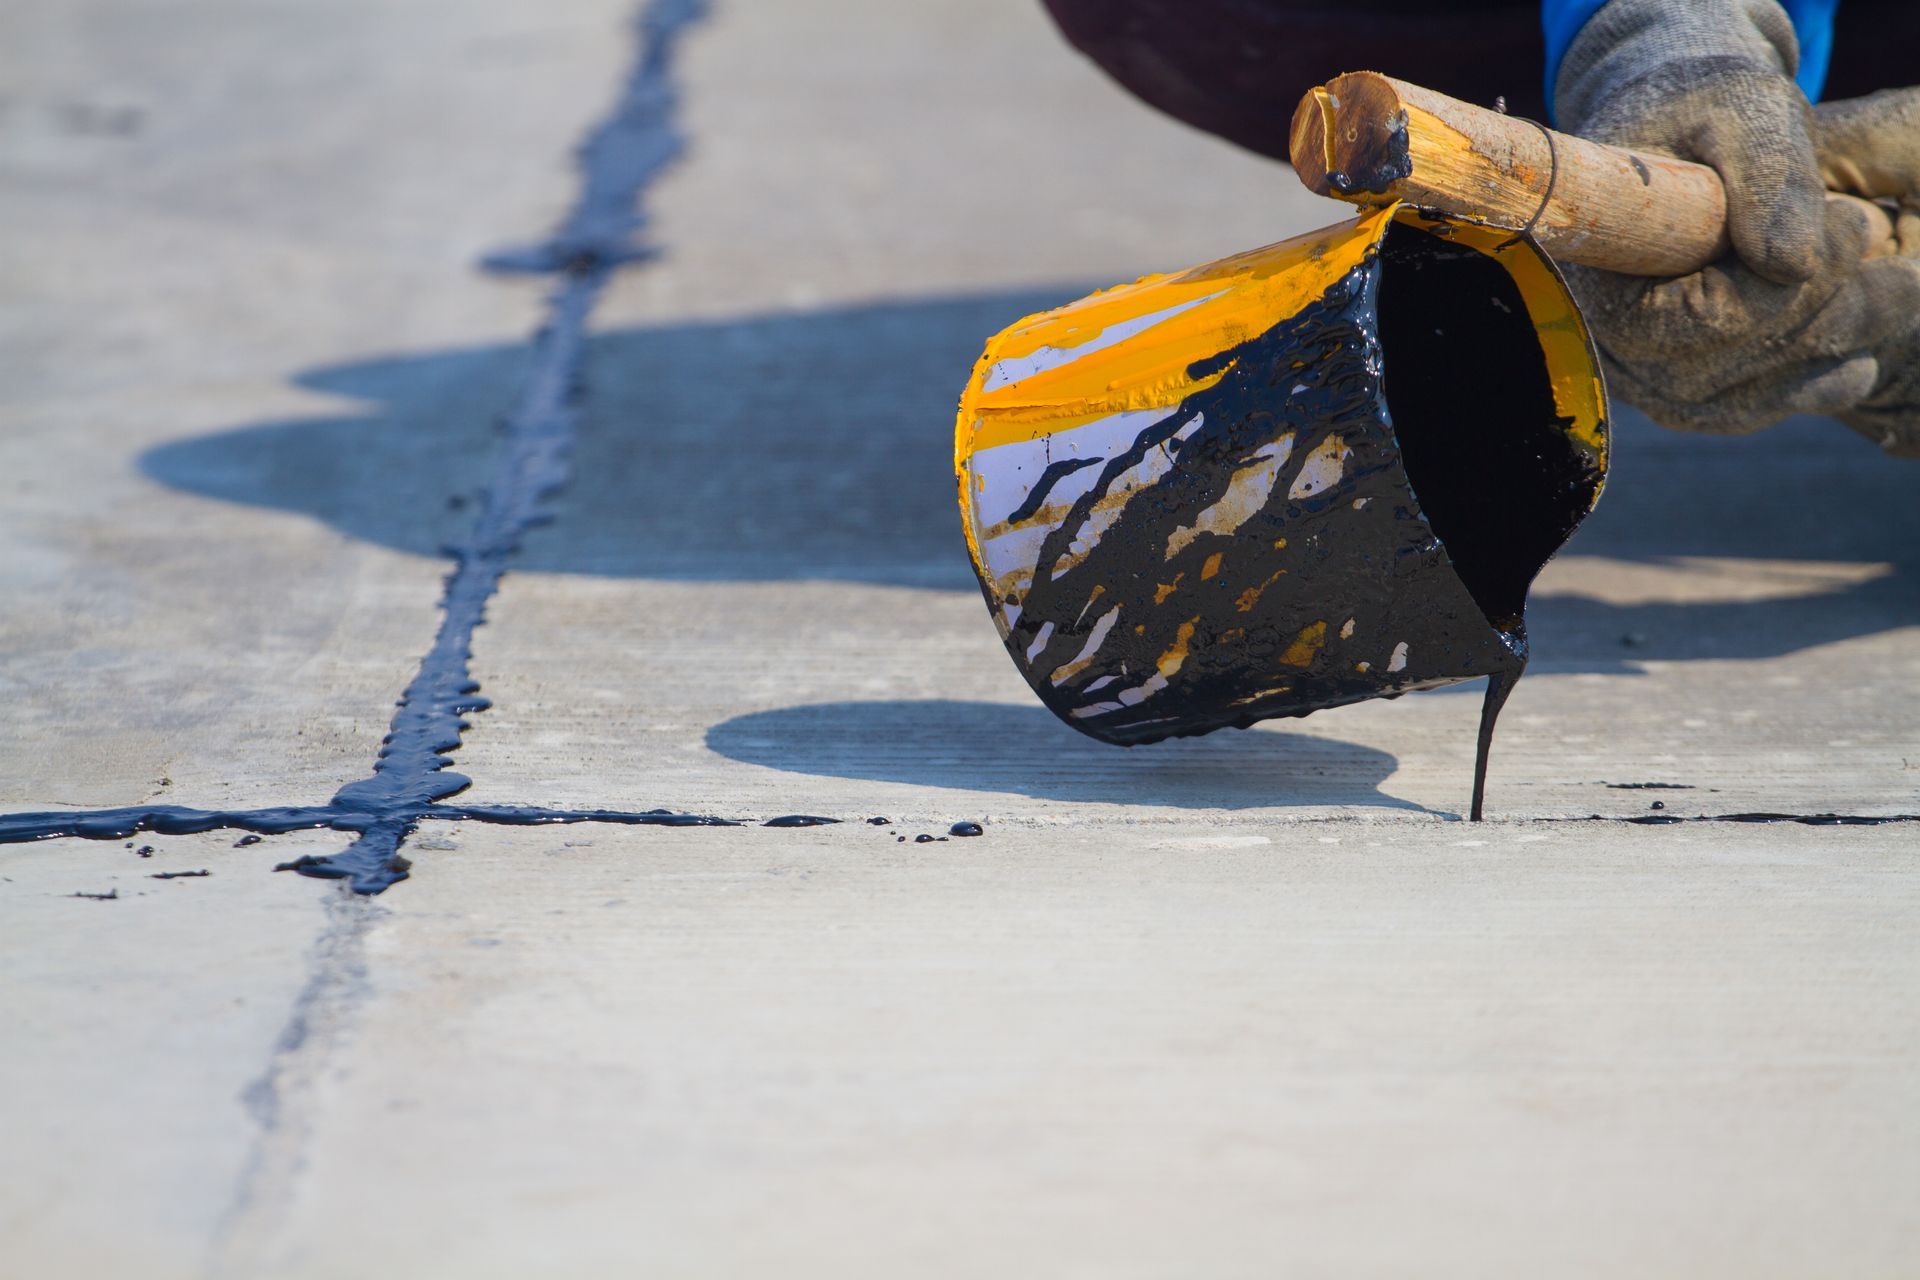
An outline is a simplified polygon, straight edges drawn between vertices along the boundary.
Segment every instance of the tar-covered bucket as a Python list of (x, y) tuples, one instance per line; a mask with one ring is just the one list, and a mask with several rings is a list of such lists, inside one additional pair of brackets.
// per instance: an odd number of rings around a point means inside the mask
[(1072, 726), (1106, 742), (1133, 745), (1489, 676), (1487, 729), (1527, 657), (1523, 614), (1530, 582), (1598, 500), (1608, 466), (1607, 404), (1590, 337), (1555, 267), (1526, 237), (1391, 206), (1316, 233), (1174, 275), (1150, 277), (1020, 321), (990, 340), (960, 401), (955, 453), (966, 540), (992, 616), (1016, 665), (1045, 704)]

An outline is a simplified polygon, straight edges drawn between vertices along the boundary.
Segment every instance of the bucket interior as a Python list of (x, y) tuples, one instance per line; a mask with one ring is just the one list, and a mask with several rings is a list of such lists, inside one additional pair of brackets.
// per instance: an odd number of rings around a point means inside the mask
[(1502, 631), (1518, 633), (1529, 584), (1591, 507), (1599, 477), (1593, 462), (1568, 434), (1569, 420), (1558, 414), (1546, 357), (1518, 285), (1493, 256), (1395, 221), (1386, 234), (1377, 300), (1385, 395), (1410, 485), (1459, 576), (1490, 623)]

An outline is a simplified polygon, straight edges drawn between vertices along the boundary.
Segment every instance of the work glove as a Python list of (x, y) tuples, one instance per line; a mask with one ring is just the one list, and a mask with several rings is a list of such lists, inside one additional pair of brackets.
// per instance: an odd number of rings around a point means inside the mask
[[(1920, 320), (1920, 260), (1886, 255), (1874, 223), (1858, 206), (1828, 201), (1815, 145), (1816, 115), (1794, 82), (1799, 52), (1790, 20), (1775, 0), (1611, 0), (1580, 30), (1556, 80), (1556, 101), (1561, 127), (1594, 140), (1706, 163), (1718, 171), (1726, 188), (1732, 254), (1690, 276), (1657, 280), (1570, 266), (1565, 273), (1587, 316), (1613, 390), (1667, 427), (1714, 432), (1751, 432), (1794, 413), (1864, 414), (1893, 380), (1881, 366), (1912, 350)], [(1866, 136), (1877, 128), (1836, 116), (1835, 136)]]
[[(1920, 89), (1895, 89), (1860, 99), (1824, 104), (1816, 108), (1815, 143), (1825, 185), (1831, 189), (1897, 204), (1896, 227), (1897, 252), (1905, 258), (1920, 258)], [(1842, 421), (1896, 455), (1920, 457), (1920, 329), (1911, 331), (1875, 353), (1881, 378), (1872, 392), (1856, 406), (1840, 414)]]

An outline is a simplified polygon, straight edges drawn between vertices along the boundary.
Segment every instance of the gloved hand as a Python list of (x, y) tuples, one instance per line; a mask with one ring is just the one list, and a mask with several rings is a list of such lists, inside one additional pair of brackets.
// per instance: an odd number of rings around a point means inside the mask
[[(1878, 353), (1911, 350), (1920, 322), (1920, 261), (1897, 256), (1866, 258), (1875, 245), (1870, 221), (1858, 209), (1827, 201), (1815, 144), (1815, 115), (1793, 79), (1799, 52), (1790, 20), (1775, 0), (1611, 0), (1581, 30), (1562, 63), (1555, 93), (1561, 127), (1596, 140), (1669, 154), (1714, 166), (1726, 184), (1732, 255), (1691, 276), (1659, 281), (1570, 266), (1565, 274), (1585, 309), (1614, 390), (1667, 427), (1718, 432), (1750, 432), (1794, 413), (1847, 414), (1863, 408), (1887, 382)], [(1836, 117), (1834, 137), (1874, 134), (1878, 126)]]
[[(1815, 142), (1824, 182), (1831, 189), (1898, 203), (1897, 250), (1903, 257), (1920, 258), (1920, 89), (1887, 90), (1864, 98), (1817, 106)], [(1896, 455), (1920, 457), (1920, 330), (1911, 332), (1876, 352), (1880, 381), (1864, 400), (1839, 416), (1845, 423)]]

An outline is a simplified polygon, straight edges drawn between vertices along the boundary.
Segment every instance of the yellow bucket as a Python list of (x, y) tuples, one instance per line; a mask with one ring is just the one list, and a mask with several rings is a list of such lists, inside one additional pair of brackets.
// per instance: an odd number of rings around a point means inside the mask
[(955, 440), (960, 502), (971, 560), (1011, 657), (1044, 703), (1075, 728), (1111, 743), (1138, 744), (1485, 676), (1514, 678), (1526, 659), (1523, 613), (1530, 582), (1599, 499), (1608, 461), (1607, 403), (1589, 334), (1558, 272), (1530, 239), (1393, 205), (1316, 233), (1173, 275), (1149, 277), (1021, 321), (990, 340), (961, 399)]

